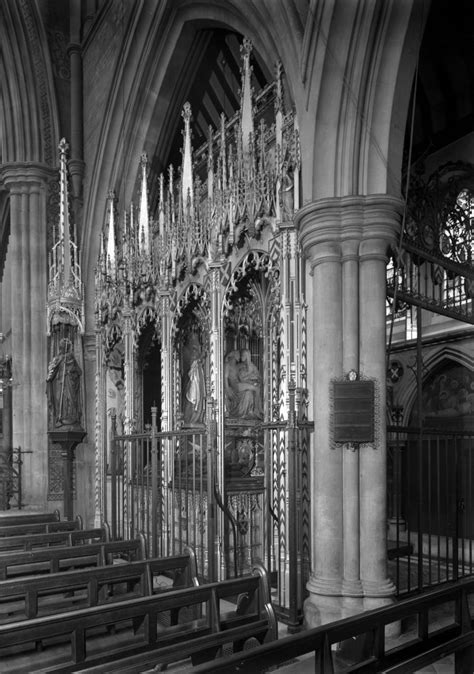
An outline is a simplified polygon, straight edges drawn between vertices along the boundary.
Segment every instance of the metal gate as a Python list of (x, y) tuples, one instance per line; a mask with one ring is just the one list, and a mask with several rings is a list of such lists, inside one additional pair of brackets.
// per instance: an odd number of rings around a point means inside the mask
[(113, 539), (133, 538), (142, 533), (146, 536), (149, 556), (166, 556), (182, 553), (184, 546), (192, 546), (195, 551), (199, 565), (198, 571), (201, 576), (211, 580), (216, 577), (214, 552), (216, 531), (215, 522), (214, 464), (214, 452), (210, 452), (213, 441), (212, 434), (192, 431), (158, 432), (156, 421), (156, 408), (152, 408), (152, 426), (149, 432), (123, 436), (112, 435), (105, 504), (106, 518), (109, 522)]
[(200, 578), (214, 581), (223, 573), (229, 577), (245, 574), (255, 561), (263, 562), (269, 572), (272, 584), (272, 598), (282, 620), (295, 629), (300, 625), (306, 584), (309, 574), (309, 492), (308, 453), (310, 424), (298, 419), (295, 409), (295, 393), (290, 391), (291, 407), (289, 422), (261, 424), (253, 441), (261, 447), (247, 464), (253, 467), (246, 475), (227, 478), (222, 488), (217, 478), (216, 425), (211, 422), (204, 432), (189, 430), (158, 432), (156, 408), (152, 408), (151, 431), (125, 436), (115, 435), (115, 421), (112, 417), (112, 432), (104, 495), (104, 514), (110, 525), (113, 539), (133, 538), (142, 533), (147, 538), (149, 556), (164, 556), (182, 553), (184, 546), (191, 546), (195, 550)]

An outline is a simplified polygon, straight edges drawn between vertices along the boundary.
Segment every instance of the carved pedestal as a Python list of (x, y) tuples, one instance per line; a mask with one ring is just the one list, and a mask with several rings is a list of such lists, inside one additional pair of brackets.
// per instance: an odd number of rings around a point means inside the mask
[(63, 500), (64, 518), (68, 520), (73, 520), (73, 471), (74, 451), (76, 447), (83, 439), (85, 435), (85, 431), (81, 428), (66, 428), (58, 430), (50, 431), (49, 435), (53, 443), (61, 446), (61, 455), (63, 459)]

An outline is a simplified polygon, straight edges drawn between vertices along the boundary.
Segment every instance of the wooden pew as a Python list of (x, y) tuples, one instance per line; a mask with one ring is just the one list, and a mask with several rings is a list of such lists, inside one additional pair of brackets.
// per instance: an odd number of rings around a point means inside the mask
[[(119, 565), (111, 565), (32, 577), (7, 580), (0, 583), (0, 624), (33, 618), (76, 609), (82, 607), (88, 607), (115, 601), (147, 596), (178, 587), (190, 587), (198, 585), (196, 564), (193, 550), (188, 549), (186, 554), (131, 562)], [(172, 586), (159, 582), (161, 577), (173, 578)]]
[(73, 569), (100, 566), (113, 563), (117, 560), (133, 561), (146, 559), (146, 544), (143, 535), (131, 540), (88, 544), (75, 546), (43, 548), (30, 551), (19, 551), (0, 555), (0, 581), (15, 577), (62, 572)]
[(49, 522), (42, 522), (24, 523), (12, 526), (13, 525), (0, 525), (0, 538), (24, 535), (29, 535), (41, 533), (50, 533), (60, 531), (83, 530), (83, 523), (82, 519), (79, 515), (75, 520), (57, 520)]
[(16, 550), (21, 551), (26, 551), (38, 548), (42, 548), (67, 545), (74, 546), (88, 542), (96, 541), (100, 542), (108, 540), (108, 531), (106, 527), (68, 531), (60, 531), (49, 533), (32, 534), (27, 536), (23, 535), (11, 536), (0, 538), (0, 558), (3, 553)]
[[(227, 644), (232, 644), (235, 650), (242, 649), (246, 640), (255, 639), (262, 643), (277, 638), (277, 625), (270, 598), (268, 578), (263, 567), (256, 566), (253, 575), (185, 589), (174, 590), (157, 595), (72, 611), (68, 613), (12, 623), (0, 626), (0, 655), (3, 673), (23, 672), (34, 663), (35, 671), (60, 672), (139, 672), (158, 665), (164, 665), (191, 657), (193, 665), (211, 659)], [(193, 608), (203, 609), (199, 619), (186, 619), (175, 625), (169, 625), (169, 614), (173, 611)], [(235, 606), (227, 603), (237, 600)], [(41, 643), (40, 651), (36, 646)]]
[(146, 540), (141, 534), (137, 539), (87, 544), (76, 546), (53, 547), (36, 549), (31, 551), (15, 552), (0, 555), (0, 580), (14, 577), (50, 573), (55, 573), (77, 568), (83, 568), (89, 566), (96, 566), (114, 563), (120, 561), (134, 561), (146, 558)]
[(53, 512), (43, 513), (30, 513), (26, 512), (19, 514), (8, 514), (0, 515), (0, 526), (11, 526), (13, 527), (18, 525), (40, 523), (48, 523), (60, 521), (60, 514), (58, 509)]

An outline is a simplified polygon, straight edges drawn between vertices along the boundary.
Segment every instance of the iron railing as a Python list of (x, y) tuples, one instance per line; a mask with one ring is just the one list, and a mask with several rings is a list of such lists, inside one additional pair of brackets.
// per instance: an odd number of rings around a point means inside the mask
[[(474, 633), (471, 616), (474, 599), (474, 579), (465, 579), (460, 582), (431, 591), (419, 596), (408, 598), (392, 605), (370, 611), (314, 628), (222, 658), (218, 658), (192, 669), (195, 674), (211, 673), (228, 674), (248, 672), (254, 674), (265, 672), (287, 663), (293, 663), (294, 671), (310, 671), (310, 664), (316, 674), (352, 673), (365, 674), (388, 671), (392, 674), (407, 674), (418, 671), (450, 654), (455, 654), (455, 672), (474, 672)], [(390, 636), (400, 625), (415, 621), (415, 630), (403, 641)], [(443, 623), (430, 624), (430, 615), (443, 613)], [(312, 658), (297, 663), (294, 659), (312, 653)]]
[(198, 573), (209, 580), (216, 580), (216, 571), (214, 555), (215, 539), (214, 454), (210, 451), (212, 440), (209, 433), (186, 430), (170, 432), (159, 432), (156, 423), (156, 408), (152, 408), (152, 424), (149, 432), (127, 436), (112, 436), (108, 472), (110, 476), (109, 487), (106, 491), (106, 518), (110, 522), (112, 539), (132, 538), (144, 533), (147, 540), (150, 556), (161, 556), (181, 554), (185, 546), (191, 546), (195, 551), (199, 564)]
[(287, 623), (290, 631), (299, 629), (302, 622), (310, 555), (308, 450), (311, 425), (298, 418), (295, 391), (291, 389), (289, 421), (255, 425), (253, 430), (225, 427), (224, 432), (225, 460), (223, 485), (217, 480), (215, 423), (211, 422), (207, 428), (158, 432), (156, 420), (156, 409), (152, 410), (152, 424), (148, 432), (117, 437), (113, 420), (105, 490), (105, 514), (113, 539), (134, 537), (140, 533), (146, 535), (151, 556), (179, 554), (186, 545), (195, 549), (200, 577), (212, 580), (246, 574), (254, 562), (262, 562), (269, 571), (272, 585), (272, 598), (280, 619)]
[(0, 509), (4, 510), (13, 509), (21, 510), (24, 506), (23, 500), (22, 483), (22, 476), (23, 456), (26, 454), (32, 454), (31, 450), (22, 450), (21, 447), (7, 448), (0, 452)]
[(439, 584), (472, 575), (474, 571), (474, 438), (472, 433), (452, 430), (389, 426), (388, 432), (389, 469), (388, 474), (389, 552), (389, 571), (396, 585), (398, 596), (421, 591)]

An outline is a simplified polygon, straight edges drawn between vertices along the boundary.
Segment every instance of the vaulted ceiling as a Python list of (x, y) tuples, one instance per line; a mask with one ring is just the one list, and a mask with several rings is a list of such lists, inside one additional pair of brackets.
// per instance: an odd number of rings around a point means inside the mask
[[(193, 147), (197, 150), (207, 139), (209, 125), (215, 130), (219, 129), (221, 112), (228, 119), (232, 118), (239, 108), (240, 103), (241, 69), (241, 59), (240, 48), (243, 38), (239, 34), (221, 29), (199, 31), (199, 38), (205, 46), (201, 53), (200, 61), (195, 66), (194, 79), (184, 99), (190, 102), (193, 113), (192, 122)], [(251, 58), (253, 70), (253, 86), (255, 97), (273, 78), (273, 74), (254, 49)], [(181, 124), (178, 125), (168, 163), (178, 164), (179, 150), (182, 145)]]
[(426, 24), (419, 57), (418, 81), (416, 87), (416, 112), (413, 143), (413, 160), (421, 158), (461, 138), (474, 130), (474, 0), (432, 0)]

